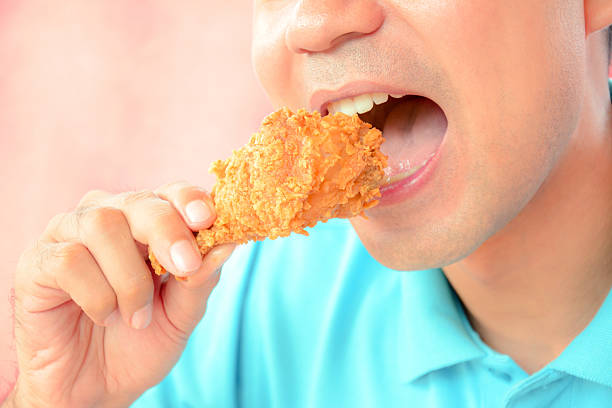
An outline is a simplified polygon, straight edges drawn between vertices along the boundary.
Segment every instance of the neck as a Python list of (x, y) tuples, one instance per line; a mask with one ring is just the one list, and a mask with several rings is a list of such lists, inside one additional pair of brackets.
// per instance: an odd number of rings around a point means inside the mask
[(466, 258), (442, 269), (464, 304), (471, 324), (487, 344), (495, 350), (508, 355), (530, 375), (557, 357), (567, 346), (589, 323), (605, 299), (612, 284), (612, 114), (609, 101), (602, 105), (602, 93), (598, 92), (586, 100), (578, 127), (563, 156), (536, 194), (519, 215)]

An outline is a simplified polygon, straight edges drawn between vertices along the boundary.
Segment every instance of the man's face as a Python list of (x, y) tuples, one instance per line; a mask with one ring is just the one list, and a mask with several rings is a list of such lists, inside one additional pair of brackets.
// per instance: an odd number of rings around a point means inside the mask
[[(367, 118), (383, 129), (383, 150), (389, 154), (397, 182), (386, 187), (380, 205), (368, 211), (368, 218), (355, 217), (351, 222), (370, 253), (383, 264), (395, 269), (412, 270), (446, 266), (468, 255), (511, 220), (529, 202), (562, 155), (576, 127), (582, 102), (585, 50), (582, 2), (565, 0), (517, 1), (467, 0), (353, 0), (269, 0), (255, 0), (253, 62), (259, 78), (274, 105), (314, 110), (345, 109), (331, 103), (345, 98), (374, 93), (419, 95), (423, 98), (390, 99), (393, 104), (380, 104)], [(411, 186), (405, 174), (433, 154), (434, 158)]]

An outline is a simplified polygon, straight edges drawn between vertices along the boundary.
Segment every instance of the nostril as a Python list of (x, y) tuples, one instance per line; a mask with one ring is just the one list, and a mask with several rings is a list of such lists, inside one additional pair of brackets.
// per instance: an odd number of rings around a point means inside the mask
[(342, 43), (367, 35), (372, 33), (363, 33), (354, 31), (352, 32), (346, 33), (341, 35), (337, 37), (333, 40), (332, 41), (330, 45), (330, 49)]

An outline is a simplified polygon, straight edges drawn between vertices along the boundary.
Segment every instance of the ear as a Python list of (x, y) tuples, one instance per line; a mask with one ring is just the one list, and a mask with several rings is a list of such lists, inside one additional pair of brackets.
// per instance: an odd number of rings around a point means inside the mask
[(588, 35), (604, 28), (612, 24), (612, 0), (584, 0), (585, 20), (586, 28), (586, 34)]

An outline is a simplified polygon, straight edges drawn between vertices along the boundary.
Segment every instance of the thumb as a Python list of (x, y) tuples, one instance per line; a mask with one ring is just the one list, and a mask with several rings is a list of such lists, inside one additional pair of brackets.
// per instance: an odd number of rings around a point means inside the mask
[(219, 280), (220, 268), (229, 257), (236, 246), (235, 244), (224, 244), (214, 248), (204, 256), (200, 269), (194, 274), (186, 278), (168, 279), (160, 293), (166, 314), (169, 321), (174, 327), (189, 336), (204, 314), (208, 298)]

